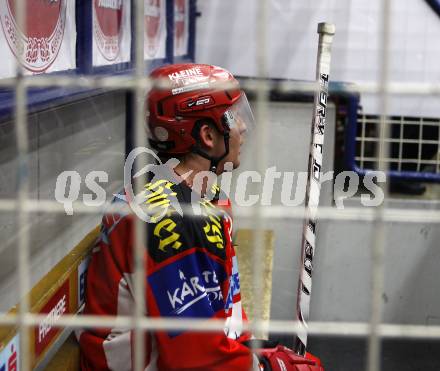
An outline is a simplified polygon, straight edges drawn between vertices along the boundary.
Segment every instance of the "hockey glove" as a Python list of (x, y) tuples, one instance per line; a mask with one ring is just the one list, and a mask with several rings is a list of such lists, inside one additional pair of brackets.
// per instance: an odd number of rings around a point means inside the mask
[(305, 357), (300, 356), (285, 346), (279, 345), (274, 345), (273, 342), (269, 342), (264, 340), (252, 340), (245, 343), (245, 345), (251, 347), (252, 343), (257, 346), (262, 346), (263, 348), (254, 349), (260, 362), (260, 369), (266, 371), (324, 371), (319, 358), (307, 353)]

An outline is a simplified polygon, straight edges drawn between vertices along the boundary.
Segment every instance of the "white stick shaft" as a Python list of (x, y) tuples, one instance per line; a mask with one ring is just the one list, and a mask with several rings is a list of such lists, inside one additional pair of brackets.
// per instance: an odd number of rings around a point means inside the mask
[(310, 216), (305, 220), (302, 238), (301, 266), (300, 276), (298, 285), (297, 304), (297, 318), (300, 323), (300, 329), (298, 332), (294, 347), (296, 352), (300, 355), (304, 356), (306, 351), (307, 341), (307, 324), (309, 317), (312, 282), (313, 258), (316, 246), (315, 244), (316, 236), (316, 213), (319, 202), (321, 184), (320, 180), (323, 160), (323, 155), (324, 135), (326, 120), (327, 103), (332, 41), (335, 30), (334, 25), (326, 23), (319, 23), (318, 28), (319, 38), (316, 77), (319, 84), (319, 89), (315, 94), (310, 147), (308, 171), (308, 179), (306, 191), (305, 207)]

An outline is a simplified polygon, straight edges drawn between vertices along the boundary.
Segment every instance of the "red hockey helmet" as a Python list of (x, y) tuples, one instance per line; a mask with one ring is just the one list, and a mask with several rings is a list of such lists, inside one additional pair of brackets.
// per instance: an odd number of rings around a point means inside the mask
[[(245, 94), (240, 90), (239, 83), (230, 72), (222, 68), (210, 65), (200, 64), (176, 64), (161, 67), (153, 71), (149, 76), (154, 79), (163, 79), (167, 82), (166, 87), (158, 85), (152, 88), (148, 95), (147, 102), (148, 114), (147, 121), (149, 130), (148, 134), (151, 146), (160, 153), (165, 153), (169, 155), (181, 155), (191, 151), (211, 160), (211, 167), (216, 167), (219, 161), (228, 155), (229, 149), (229, 132), (232, 127), (242, 125), (249, 127), (254, 124), (253, 116)], [(200, 126), (205, 123), (213, 123), (225, 139), (225, 154), (219, 158), (213, 158), (203, 151), (199, 144), (199, 132)]]

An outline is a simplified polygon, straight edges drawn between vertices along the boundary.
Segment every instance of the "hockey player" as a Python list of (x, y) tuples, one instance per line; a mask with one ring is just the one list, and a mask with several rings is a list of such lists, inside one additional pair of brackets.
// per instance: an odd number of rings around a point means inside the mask
[[(225, 320), (224, 332), (159, 331), (145, 335), (145, 366), (147, 370), (283, 370), (322, 371), (319, 360), (308, 354), (304, 359), (281, 345), (255, 351), (248, 346), (252, 336), (243, 330), (243, 321), (247, 320), (241, 306), (238, 268), (232, 241), (232, 219), (230, 202), (217, 186), (210, 186), (197, 175), (210, 171), (220, 175), (225, 169), (225, 164), (230, 163), (234, 169), (239, 166), (240, 147), (247, 129), (253, 125), (253, 116), (245, 95), (235, 78), (228, 71), (215, 66), (195, 64), (181, 64), (162, 67), (152, 72), (151, 77), (166, 80), (170, 86), (155, 87), (149, 92), (147, 100), (148, 115), (147, 119), (150, 144), (162, 157), (179, 159), (172, 167), (165, 165), (155, 167), (154, 175), (145, 180), (145, 205), (150, 217), (146, 224), (147, 240), (145, 245), (146, 285), (146, 315), (153, 317), (216, 319)], [(99, 240), (88, 269), (85, 314), (104, 315), (132, 315), (135, 298), (132, 290), (134, 222), (134, 214), (104, 215)], [(118, 328), (108, 329), (86, 329), (78, 335), (82, 353), (81, 364), (83, 370), (132, 370), (133, 330)], [(199, 215), (187, 215), (185, 206), (198, 205)], [(115, 200), (130, 201), (126, 191)]]

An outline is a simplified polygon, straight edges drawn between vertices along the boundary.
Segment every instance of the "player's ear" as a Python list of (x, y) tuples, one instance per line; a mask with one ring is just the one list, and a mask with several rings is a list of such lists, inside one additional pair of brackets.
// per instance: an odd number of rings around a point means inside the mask
[(201, 146), (210, 149), (214, 148), (215, 144), (215, 137), (214, 128), (210, 125), (206, 123), (205, 123), (201, 125), (199, 135)]

